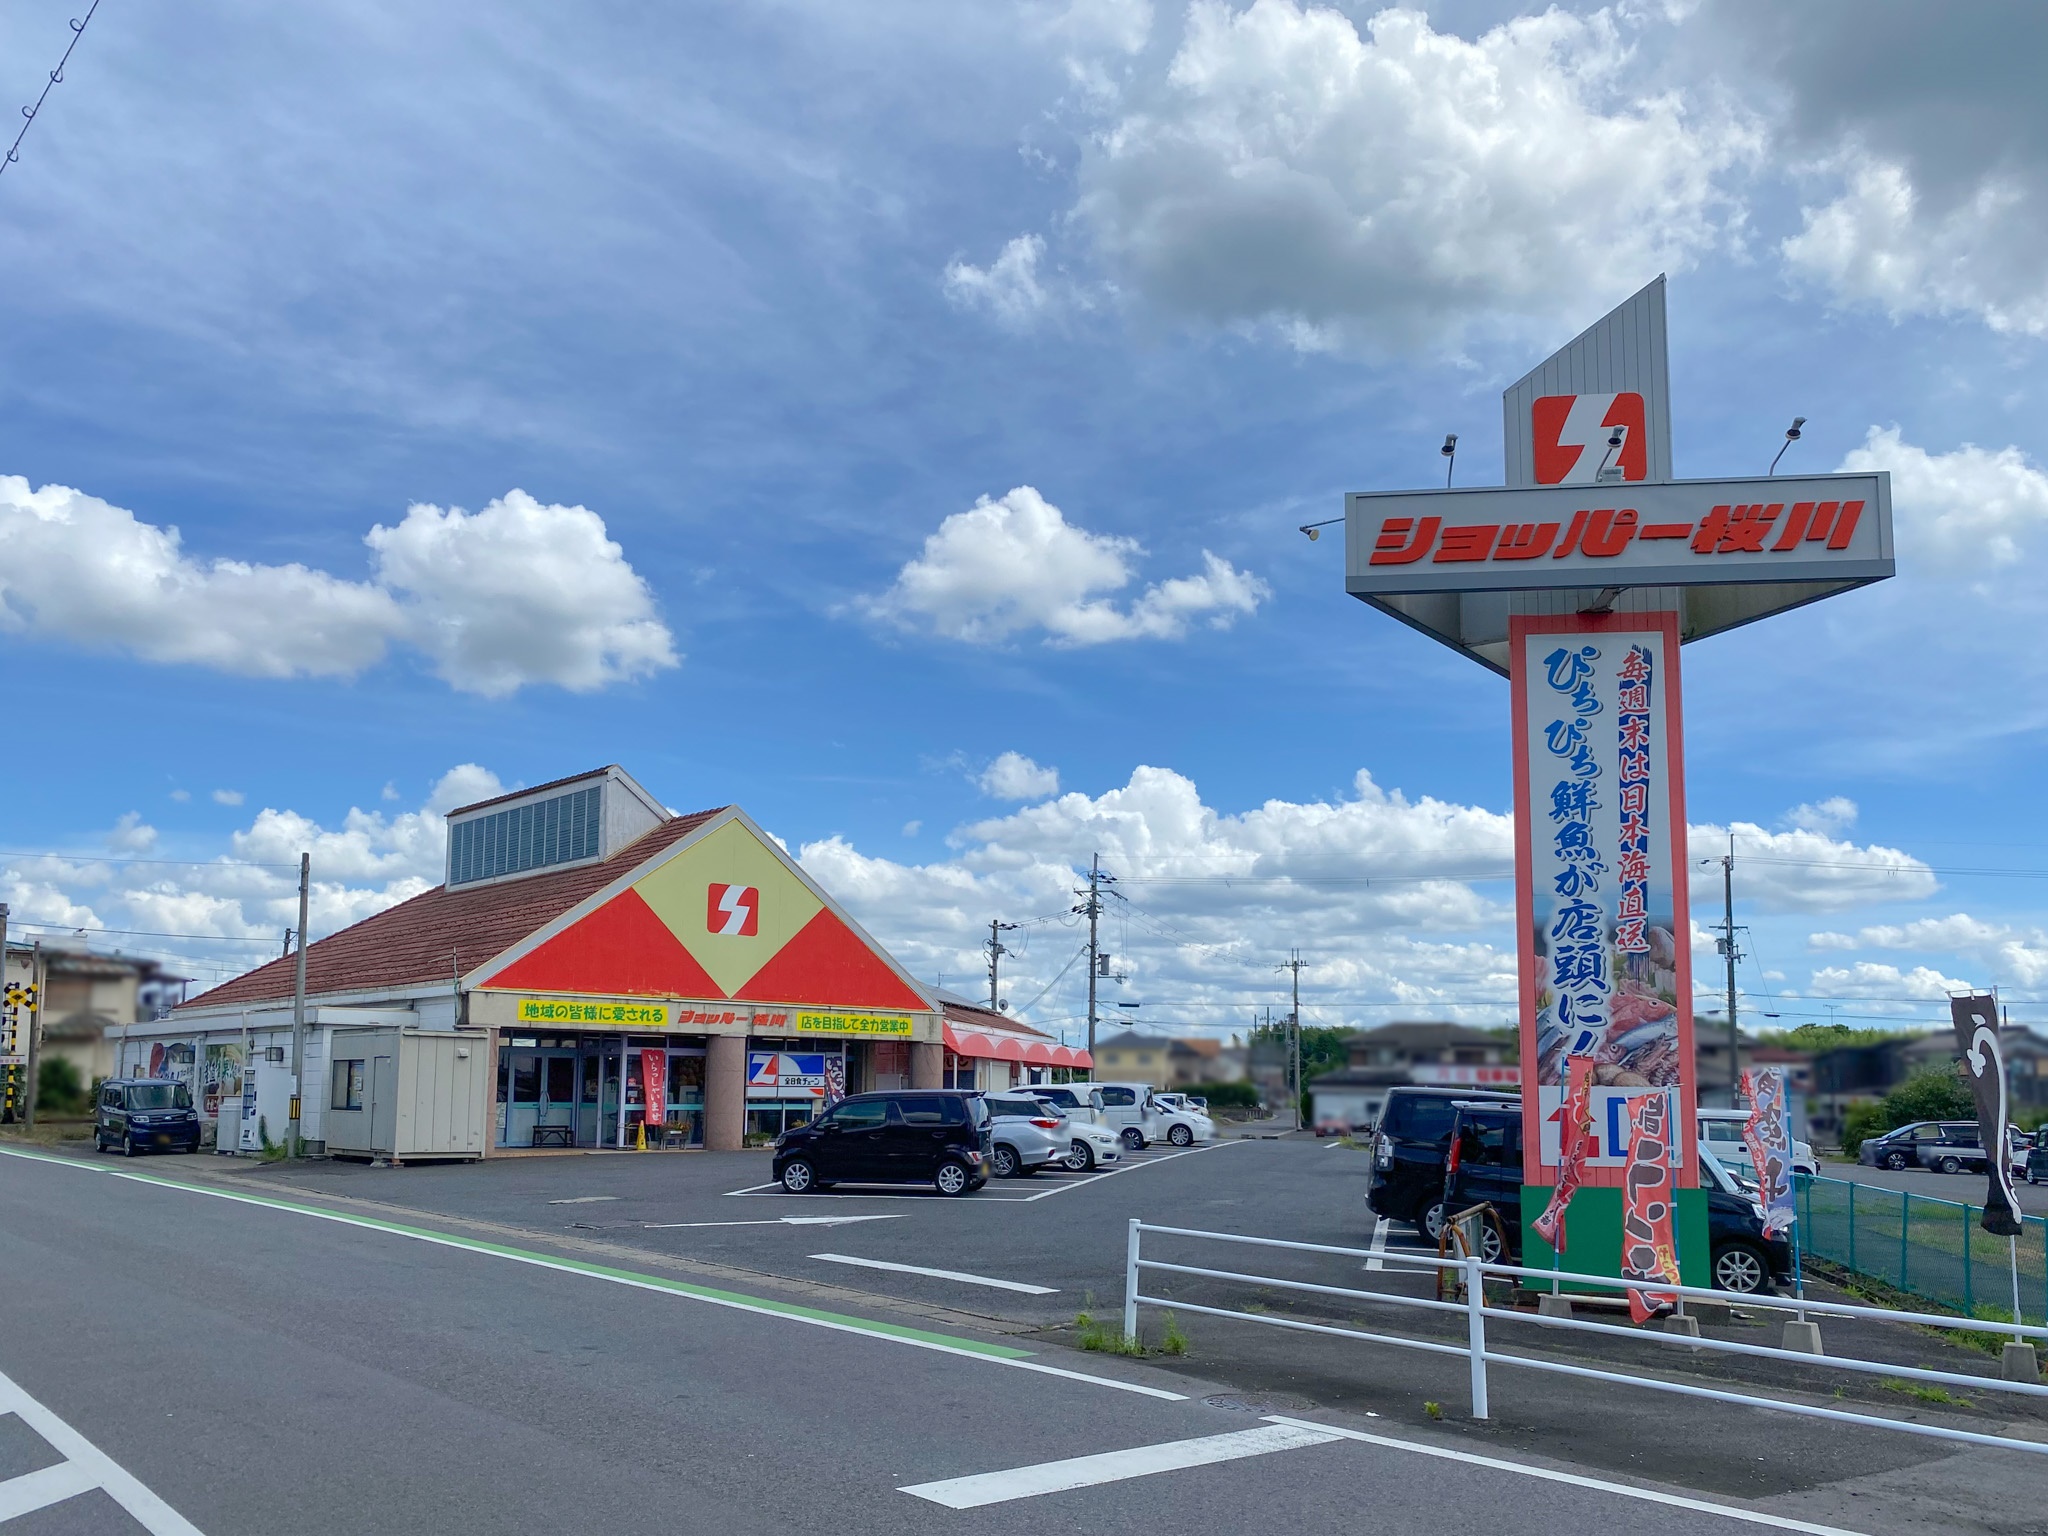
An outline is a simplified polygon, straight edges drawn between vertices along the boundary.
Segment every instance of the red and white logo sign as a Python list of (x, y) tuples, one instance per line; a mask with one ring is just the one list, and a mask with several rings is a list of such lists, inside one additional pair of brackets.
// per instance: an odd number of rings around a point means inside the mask
[(758, 931), (759, 893), (756, 887), (713, 883), (709, 885), (707, 897), (707, 928), (709, 933), (722, 936), (756, 936)]
[(1644, 397), (1638, 392), (1603, 394), (1557, 395), (1537, 398), (1531, 406), (1534, 474), (1537, 484), (1593, 484), (1605, 481), (1641, 481), (1647, 478), (1647, 450)]

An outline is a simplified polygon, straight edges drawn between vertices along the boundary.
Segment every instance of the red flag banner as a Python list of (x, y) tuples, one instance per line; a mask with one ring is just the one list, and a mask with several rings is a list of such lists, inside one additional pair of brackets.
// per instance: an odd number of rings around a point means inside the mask
[[(1676, 1252), (1670, 1131), (1670, 1099), (1667, 1093), (1653, 1092), (1628, 1099), (1629, 1147), (1625, 1176), (1621, 1271), (1624, 1279), (1679, 1284), (1680, 1274)], [(1631, 1290), (1629, 1294), (1631, 1316), (1637, 1324), (1672, 1313), (1678, 1298), (1669, 1292)]]
[(661, 1127), (666, 1120), (667, 1054), (665, 1050), (643, 1049), (640, 1054), (643, 1113), (643, 1124), (651, 1130)]
[(1589, 1057), (1579, 1057), (1567, 1062), (1567, 1094), (1560, 1111), (1560, 1155), (1557, 1180), (1546, 1208), (1532, 1225), (1554, 1253), (1561, 1254), (1566, 1246), (1565, 1216), (1571, 1197), (1580, 1184), (1585, 1161), (1597, 1147), (1591, 1120), (1590, 1084), (1594, 1061)]

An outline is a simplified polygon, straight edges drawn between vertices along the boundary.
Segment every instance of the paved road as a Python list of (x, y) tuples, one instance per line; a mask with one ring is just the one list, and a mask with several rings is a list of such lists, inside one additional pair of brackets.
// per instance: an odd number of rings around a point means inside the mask
[[(771, 1227), (647, 1229), (813, 1245), (813, 1231), (782, 1224), (783, 1204), (712, 1188), (759, 1159), (551, 1159), (443, 1172), (468, 1178), (375, 1186), (420, 1197), (402, 1232), (359, 1202), (305, 1196), (303, 1186), (367, 1188), (345, 1172), (205, 1179), (192, 1159), (78, 1166), (0, 1157), (0, 1297), (17, 1325), (0, 1331), (0, 1399), (24, 1393), (0, 1419), (0, 1521), (13, 1531), (262, 1533), (659, 1529), (1021, 1532), (1142, 1524), (1148, 1529), (1608, 1530), (1651, 1520), (1676, 1535), (1755, 1528), (1740, 1509), (1857, 1532), (2034, 1530), (2048, 1475), (2006, 1453), (1946, 1450), (1874, 1431), (1818, 1430), (1751, 1411), (1665, 1400), (1628, 1407), (1644, 1464), (1626, 1483), (1678, 1479), (1655, 1505), (1569, 1455), (1528, 1455), (1531, 1420), (1590, 1410), (1569, 1392), (1502, 1387), (1501, 1426), (1460, 1425), (1456, 1396), (1443, 1426), (1411, 1427), (1196, 1374), (1066, 1351), (1007, 1322), (911, 1315), (921, 1277), (866, 1270), (835, 1304), (798, 1276), (709, 1286), (652, 1246), (644, 1269), (618, 1260), (609, 1235), (571, 1231), (563, 1213), (628, 1203), (639, 1180), (693, 1188), (664, 1213), (736, 1210)], [(1248, 1190), (1307, 1191), (1354, 1176), (1340, 1152), (1266, 1143), (1163, 1162), (1041, 1201), (933, 1202), (900, 1219), (830, 1228), (835, 1248), (947, 1260), (974, 1219), (1029, 1226), (982, 1238), (977, 1265), (1003, 1245), (1018, 1275), (1062, 1276), (1045, 1234), (1113, 1235), (1130, 1204), (1179, 1198), (1235, 1201), (1239, 1224), (1290, 1219)], [(528, 1241), (479, 1240), (481, 1216), (435, 1218), (434, 1203), (526, 1211)], [(1704, 1469), (1703, 1444), (1722, 1462), (1764, 1461), (1780, 1491), (1730, 1499), (1737, 1468)], [(25, 1488), (59, 1491), (55, 1477), (94, 1486), (7, 1523)], [(801, 1210), (895, 1215), (826, 1196)], [(1233, 1158), (1275, 1159), (1226, 1178)]]
[[(1819, 1168), (1822, 1177), (1892, 1189), (1904, 1189), (1918, 1195), (1955, 1202), (1981, 1205), (1986, 1192), (1987, 1178), (1982, 1172), (1951, 1175), (1915, 1168), (1895, 1172), (1847, 1163), (1824, 1161)], [(2048, 1185), (2029, 1186), (2017, 1180), (2015, 1188), (2022, 1209), (2026, 1214), (2048, 1217)]]

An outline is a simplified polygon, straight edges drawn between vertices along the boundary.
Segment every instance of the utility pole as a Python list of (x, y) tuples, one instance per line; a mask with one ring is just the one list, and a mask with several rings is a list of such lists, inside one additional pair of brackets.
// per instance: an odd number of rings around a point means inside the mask
[[(0, 902), (0, 994), (4, 994), (7, 985), (6, 968), (6, 940), (7, 922), (10, 909), (8, 903)], [(5, 1093), (6, 1117), (11, 1119), (13, 1070), (11, 1066), (0, 1067), (0, 1077), (5, 1079)], [(0, 1020), (0, 1033), (4, 1033), (4, 1020)], [(4, 1000), (0, 1000), (0, 1010), (6, 1007)], [(12, 1040), (3, 1042), (8, 1045), (12, 1045)]]
[(288, 1156), (295, 1159), (300, 1155), (306, 1011), (306, 949), (305, 936), (308, 919), (310, 872), (310, 853), (302, 852), (300, 868), (297, 940), (294, 983), (291, 1055), (292, 1086), (288, 1122)]
[(1289, 1017), (1289, 1055), (1292, 1087), (1291, 1100), (1295, 1131), (1303, 1128), (1301, 1101), (1304, 1092), (1301, 1077), (1301, 1040), (1299, 1010), (1299, 972), (1306, 963), (1300, 956), (1298, 949), (1293, 949), (1290, 960), (1275, 968), (1292, 972), (1292, 1011)]
[(1717, 946), (1725, 957), (1726, 969), (1726, 999), (1730, 1056), (1729, 1081), (1729, 1108), (1737, 1107), (1740, 1077), (1739, 1064), (1737, 1008), (1737, 962), (1740, 957), (1733, 920), (1732, 897), (1732, 870), (1734, 858), (1734, 837), (1731, 831), (1728, 854), (1722, 860), (1724, 875), (1724, 921), (1721, 938)]
[(288, 927), (284, 932), (283, 945), (280, 958), (288, 958), (292, 952), (292, 945), (295, 932), (293, 928)]
[(1100, 875), (1099, 853), (1091, 855), (1091, 867), (1086, 909), (1089, 925), (1089, 970), (1087, 1000), (1087, 1031), (1088, 1049), (1092, 1062), (1097, 1044), (1098, 975), (1100, 966), (1098, 942), (1098, 923), (1100, 911), (1099, 887)]
[(1000, 933), (1015, 930), (1020, 925), (991, 920), (990, 927), (990, 937), (987, 947), (989, 958), (989, 1007), (991, 1011), (999, 1011), (999, 960), (1004, 955), (1010, 953), (1000, 940)]
[(36, 939), (33, 950), (31, 974), (34, 985), (33, 999), (27, 1010), (26, 1079), (22, 1100), (24, 1123), (30, 1128), (34, 1127), (38, 1096), (39, 1047), (42, 1030), (41, 1011), (47, 992), (47, 962), (41, 952), (40, 939)]

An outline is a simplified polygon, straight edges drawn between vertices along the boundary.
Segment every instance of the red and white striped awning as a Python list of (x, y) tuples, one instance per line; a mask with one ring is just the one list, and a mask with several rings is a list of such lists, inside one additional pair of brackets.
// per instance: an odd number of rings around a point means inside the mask
[(1068, 1068), (1092, 1069), (1092, 1058), (1087, 1051), (1037, 1039), (1029, 1039), (991, 1032), (985, 1033), (956, 1028), (948, 1023), (942, 1028), (946, 1047), (959, 1056)]

